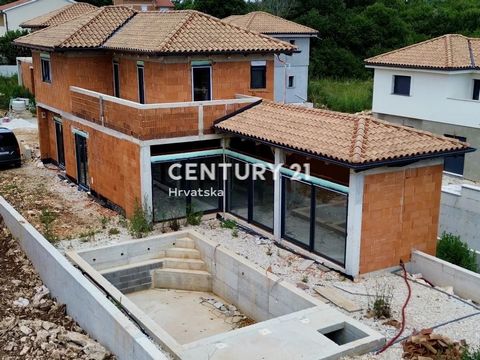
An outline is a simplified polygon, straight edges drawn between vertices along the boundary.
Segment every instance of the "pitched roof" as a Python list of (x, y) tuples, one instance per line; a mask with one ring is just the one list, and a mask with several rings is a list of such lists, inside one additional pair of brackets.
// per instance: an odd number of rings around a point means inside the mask
[(448, 34), (409, 46), (376, 56), (365, 60), (366, 65), (430, 69), (449, 70), (480, 69), (480, 38), (471, 38), (456, 34)]
[(232, 25), (223, 22), (217, 18), (195, 11), (139, 12), (124, 6), (106, 6), (85, 14), (67, 22), (46, 28), (16, 39), (15, 44), (27, 47), (46, 49), (63, 49), (96, 48), (134, 52), (162, 54), (227, 53), (239, 52), (246, 53), (261, 52), (274, 53), (295, 51), (297, 48), (288, 43)]
[(129, 8), (120, 6), (106, 6), (87, 13), (69, 21), (34, 32), (14, 40), (15, 44), (29, 47), (54, 49), (52, 48), (65, 49), (92, 48), (100, 47), (111, 35), (116, 30), (137, 12)]
[(24, 22), (19, 27), (26, 28), (33, 28), (37, 29), (60, 24), (78, 17), (98, 8), (93, 5), (87, 3), (83, 3), (79, 2), (79, 3), (70, 4), (48, 13), (34, 18)]
[(197, 11), (188, 10), (189, 11), (143, 12), (137, 14), (125, 25), (120, 29), (105, 43), (104, 47), (109, 49), (158, 53), (166, 54), (173, 53), (207, 53), (230, 52), (290, 52), (296, 49), (291, 44), (232, 25), (223, 22), (216, 18)]
[(223, 21), (254, 31), (266, 34), (316, 34), (318, 31), (309, 27), (293, 22), (266, 12), (256, 11), (243, 15), (233, 15), (223, 19)]
[(439, 136), (423, 131), (397, 125), (382, 121), (370, 116), (363, 116), (318, 109), (310, 109), (298, 106), (277, 104), (272, 102), (264, 101), (257, 105), (217, 123), (214, 127), (218, 130), (243, 136), (340, 162), (352, 167), (364, 167), (379, 162), (400, 160), (404, 158), (427, 156), (439, 156), (443, 153), (454, 151), (462, 152), (473, 151), (468, 145), (457, 140)]
[(18, 0), (16, 1), (2, 5), (0, 7), (0, 11), (2, 11), (7, 10), (16, 6), (24, 4), (33, 1), (31, 0)]

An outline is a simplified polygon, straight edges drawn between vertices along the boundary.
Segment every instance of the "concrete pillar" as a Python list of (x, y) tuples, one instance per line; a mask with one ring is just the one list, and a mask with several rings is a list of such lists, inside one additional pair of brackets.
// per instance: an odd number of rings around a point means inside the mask
[(363, 201), (364, 179), (364, 173), (356, 173), (351, 169), (349, 180), (348, 211), (346, 249), (346, 259), (345, 268), (348, 275), (355, 276), (359, 275), (360, 265), (361, 234)]
[(141, 145), (140, 150), (140, 174), (141, 194), (142, 198), (141, 200), (142, 206), (147, 212), (152, 221), (153, 207), (152, 172), (151, 169), (151, 160), (150, 145)]
[[(225, 216), (227, 205), (226, 196), (227, 198), (227, 178), (223, 177), (222, 183), (223, 195), (224, 195), (222, 201), (223, 209), (222, 207), (223, 216)], [(227, 159), (226, 160), (225, 150), (228, 148), (230, 140), (228, 137), (223, 137), (221, 140), (222, 150), (223, 148), (223, 154), (222, 159), (223, 163), (226, 163)], [(223, 175), (223, 168), (222, 170), (222, 177)]]
[[(282, 211), (281, 207), (282, 201), (282, 181), (280, 172), (278, 170), (278, 173), (274, 174), (274, 229), (273, 233), (276, 240), (281, 240), (281, 220)], [(283, 164), (285, 160), (285, 156), (284, 151), (278, 148), (274, 148), (275, 162), (275, 169), (279, 169), (280, 164)]]

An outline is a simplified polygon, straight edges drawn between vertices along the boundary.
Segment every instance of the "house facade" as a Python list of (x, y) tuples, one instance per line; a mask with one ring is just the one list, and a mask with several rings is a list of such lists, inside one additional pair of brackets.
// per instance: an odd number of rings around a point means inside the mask
[[(480, 147), (480, 103), (479, 99), (480, 87), (480, 39), (468, 38), (461, 35), (447, 35), (374, 57), (366, 60), (367, 67), (374, 69), (374, 85), (372, 111), (379, 118), (468, 142), (475, 148)], [(447, 158), (445, 162), (445, 171), (462, 176), (471, 180), (480, 180), (480, 155), (475, 153)]]
[(278, 39), (295, 45), (299, 50), (293, 54), (281, 54), (275, 57), (275, 102), (301, 104), (307, 102), (308, 94), (308, 73), (310, 54), (310, 39), (317, 36), (318, 31), (303, 25), (298, 24), (265, 12), (258, 11), (243, 15), (235, 15), (222, 19), (229, 23), (271, 36)]
[(37, 16), (51, 12), (74, 2), (73, 0), (19, 0), (0, 6), (0, 36), (2, 36), (8, 31), (17, 30), (21, 29), (20, 24)]
[(174, 10), (175, 7), (171, 0), (113, 0), (114, 5), (118, 5), (127, 6), (139, 11), (169, 11)]
[(413, 248), (434, 254), (436, 243), (443, 157), (472, 151), (464, 142), (384, 122), (377, 119), (289, 105), (274, 103), (274, 55), (292, 53), (298, 49), (292, 44), (235, 26), (196, 11), (139, 12), (121, 5), (101, 8), (65, 23), (40, 30), (16, 40), (17, 45), (32, 49), (42, 160), (60, 165), (70, 179), (112, 208), (130, 217), (136, 206), (142, 206), (155, 222), (184, 217), (191, 210), (207, 213), (221, 213), (317, 258), (324, 263), (352, 276), (396, 265), (402, 260), (407, 261)]

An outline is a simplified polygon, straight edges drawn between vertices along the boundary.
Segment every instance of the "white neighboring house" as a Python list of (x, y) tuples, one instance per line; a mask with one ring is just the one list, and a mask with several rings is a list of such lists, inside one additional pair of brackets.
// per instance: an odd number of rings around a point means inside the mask
[[(374, 81), (372, 110), (375, 116), (381, 119), (455, 138), (468, 142), (474, 148), (480, 148), (480, 38), (470, 38), (460, 35), (446, 35), (383, 54), (365, 60), (366, 66), (374, 69)], [(480, 151), (464, 155), (451, 156), (445, 159), (445, 171), (476, 181), (480, 180)]]
[(72, 0), (18, 0), (11, 3), (0, 6), (0, 36), (2, 36), (8, 31), (21, 29), (20, 24), (26, 21), (36, 17), (50, 12), (72, 3), (76, 2)]
[(231, 24), (246, 28), (293, 44), (298, 48), (299, 52), (291, 55), (286, 55), (282, 54), (275, 57), (274, 90), (274, 101), (284, 103), (306, 103), (308, 94), (308, 72), (310, 53), (310, 37), (317, 37), (318, 31), (313, 29), (265, 12), (257, 11), (242, 15), (232, 15), (222, 20)]

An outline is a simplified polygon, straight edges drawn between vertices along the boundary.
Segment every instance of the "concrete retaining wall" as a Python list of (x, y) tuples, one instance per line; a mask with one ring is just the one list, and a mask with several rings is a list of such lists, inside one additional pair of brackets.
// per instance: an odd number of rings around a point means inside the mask
[(439, 230), (440, 234), (444, 231), (461, 236), (462, 241), (466, 242), (470, 247), (476, 250), (480, 250), (480, 221), (477, 220), (480, 218), (480, 187), (468, 185), (450, 185), (442, 188), (440, 218)]
[(472, 300), (478, 303), (480, 302), (480, 274), (470, 271), (419, 251), (413, 251), (411, 260), (408, 271), (412, 273), (421, 273), (425, 279), (437, 286), (452, 286), (455, 294), (463, 298)]
[(201, 252), (202, 258), (213, 277), (213, 292), (236, 306), (244, 313), (257, 321), (263, 321), (316, 306), (321, 306), (323, 303), (273, 274), (266, 271), (240, 256), (195, 233), (195, 241), (197, 249)]
[(43, 281), (50, 290), (52, 295), (61, 303), (66, 304), (67, 312), (91, 336), (105, 346), (121, 360), (139, 359), (166, 359), (165, 355), (112, 303), (105, 297), (103, 293), (90, 282), (75, 268), (31, 225), (2, 197), (0, 197), (0, 214), (3, 218), (6, 225), (12, 234), (18, 241)]

